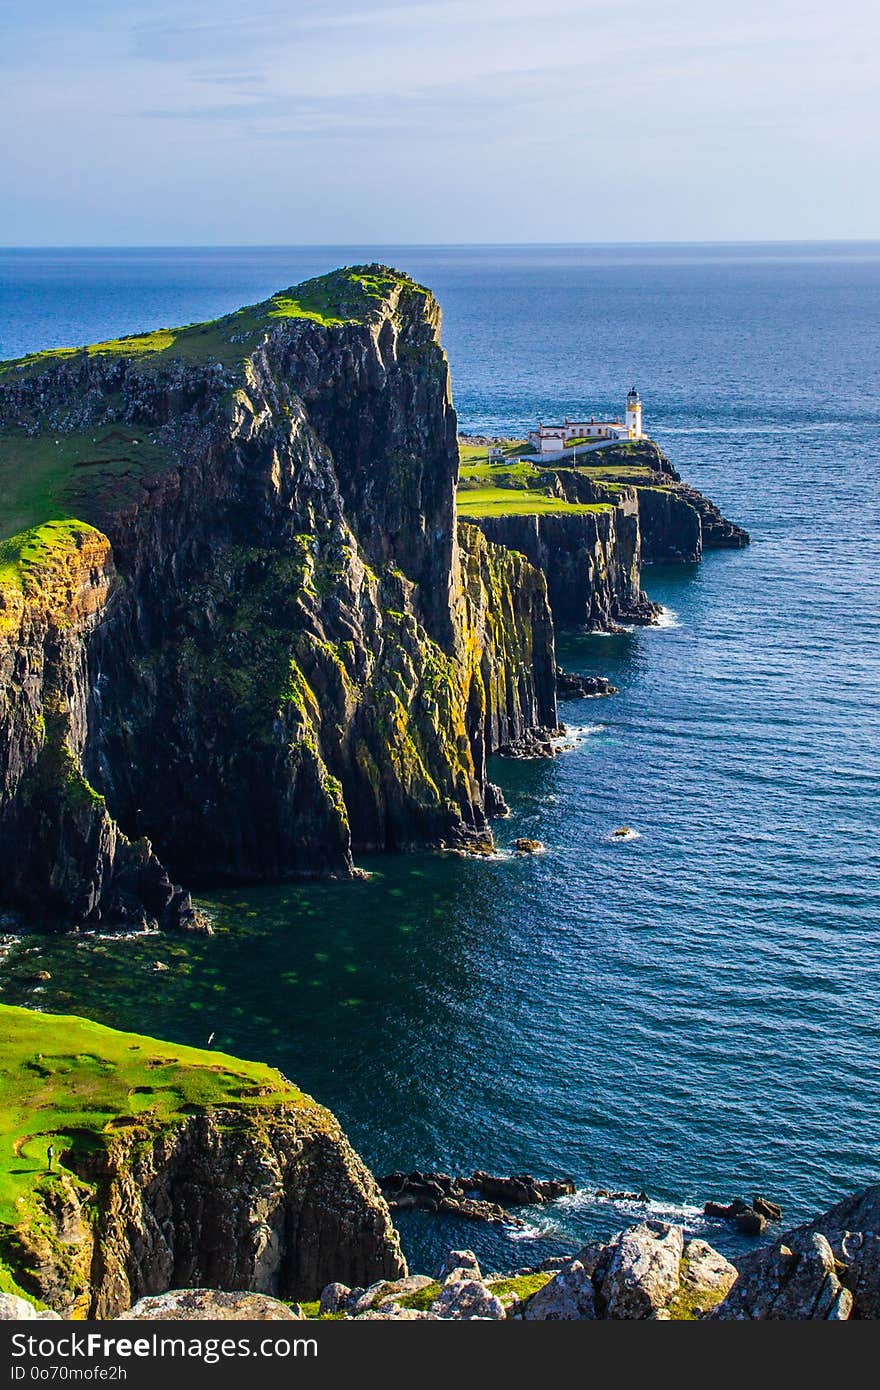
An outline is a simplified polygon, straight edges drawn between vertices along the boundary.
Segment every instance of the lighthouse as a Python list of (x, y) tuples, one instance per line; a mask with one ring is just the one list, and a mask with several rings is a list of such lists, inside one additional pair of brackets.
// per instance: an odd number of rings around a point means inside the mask
[(642, 438), (642, 408), (639, 394), (634, 385), (627, 394), (626, 403), (625, 422), (627, 438), (637, 440)]

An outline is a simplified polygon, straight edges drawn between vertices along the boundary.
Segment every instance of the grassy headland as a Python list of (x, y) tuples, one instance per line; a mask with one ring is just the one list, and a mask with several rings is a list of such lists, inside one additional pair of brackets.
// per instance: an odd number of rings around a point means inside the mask
[[(0, 1250), (14, 1227), (41, 1219), (41, 1210), (59, 1182), (75, 1179), (74, 1155), (92, 1153), (108, 1145), (114, 1133), (124, 1128), (142, 1131), (143, 1137), (194, 1112), (218, 1108), (264, 1106), (273, 1102), (311, 1108), (314, 1103), (273, 1068), (215, 1052), (162, 1042), (142, 1035), (117, 1031), (75, 1016), (45, 1014), (0, 1004)], [(48, 1172), (48, 1145), (55, 1147), (54, 1172)], [(4, 1279), (0, 1252), (0, 1287), (12, 1285), (8, 1271)]]

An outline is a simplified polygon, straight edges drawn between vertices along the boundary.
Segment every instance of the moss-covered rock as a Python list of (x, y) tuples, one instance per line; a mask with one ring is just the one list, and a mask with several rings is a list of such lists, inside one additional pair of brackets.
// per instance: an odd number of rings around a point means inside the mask
[[(0, 582), (0, 868), (6, 903), (47, 922), (187, 923), (191, 908), (161, 867), (184, 880), (351, 873), (357, 849), (460, 842), (486, 834), (485, 757), (516, 729), (555, 722), (552, 627), (543, 580), (519, 557), (458, 538), (454, 519), (458, 452), (438, 307), (429, 292), (399, 273), (373, 265), (336, 272), (218, 321), (74, 352), (37, 355), (0, 371), (0, 477), (18, 480), (0, 526), (50, 529), (57, 546), (10, 536)], [(75, 556), (66, 590), (58, 585), (59, 554)], [(148, 846), (147, 866), (130, 863), (136, 845)], [(57, 712), (57, 728), (46, 752), (48, 712)], [(47, 757), (66, 773), (47, 780)]]

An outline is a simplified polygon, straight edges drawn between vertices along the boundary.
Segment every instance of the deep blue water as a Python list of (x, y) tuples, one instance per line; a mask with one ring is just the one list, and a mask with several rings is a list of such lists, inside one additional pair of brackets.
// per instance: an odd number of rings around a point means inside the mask
[[(560, 634), (564, 664), (613, 677), (619, 696), (563, 706), (578, 746), (552, 763), (495, 765), (515, 815), (499, 828), (504, 844), (525, 833), (547, 843), (545, 856), (481, 863), (424, 855), (376, 861), (368, 884), (282, 887), (227, 893), (212, 901), (221, 931), (209, 942), (64, 940), (18, 947), (0, 984), (2, 995), (200, 1044), (215, 1029), (220, 1047), (273, 1061), (334, 1110), (370, 1165), (572, 1172), (582, 1190), (520, 1238), (416, 1217), (401, 1224), (416, 1267), (463, 1238), (502, 1268), (571, 1244), (579, 1233), (615, 1229), (629, 1213), (590, 1195), (595, 1185), (647, 1189), (659, 1210), (679, 1209), (722, 1246), (730, 1237), (692, 1214), (705, 1199), (764, 1189), (797, 1218), (880, 1176), (880, 869), (877, 810), (880, 773), (880, 440), (880, 245), (849, 246), (0, 252), (0, 356), (208, 317), (344, 261), (389, 259), (432, 286), (440, 299), (462, 429), (510, 433), (567, 411), (620, 409), (628, 385), (641, 387), (647, 427), (685, 475), (753, 534), (749, 550), (708, 555), (701, 565), (646, 569), (645, 588), (668, 608), (665, 627), (608, 637)], [(27, 949), (53, 976), (39, 993), (15, 980)], [(612, 844), (609, 832), (625, 821), (640, 837)]]

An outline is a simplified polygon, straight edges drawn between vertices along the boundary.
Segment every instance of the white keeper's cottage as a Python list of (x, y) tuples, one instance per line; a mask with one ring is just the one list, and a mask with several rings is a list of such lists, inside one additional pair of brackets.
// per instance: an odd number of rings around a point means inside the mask
[(562, 424), (546, 425), (542, 423), (528, 435), (528, 442), (540, 453), (558, 453), (570, 445), (573, 440), (592, 442), (607, 440), (637, 440), (643, 438), (642, 423), (642, 406), (638, 391), (633, 387), (627, 395), (624, 422), (618, 418), (612, 421), (599, 421), (592, 417), (588, 420), (570, 421), (567, 417)]

